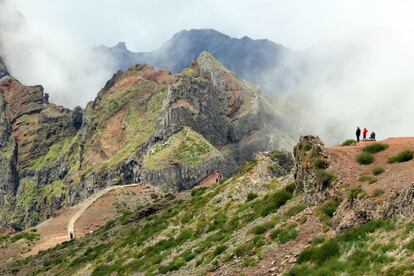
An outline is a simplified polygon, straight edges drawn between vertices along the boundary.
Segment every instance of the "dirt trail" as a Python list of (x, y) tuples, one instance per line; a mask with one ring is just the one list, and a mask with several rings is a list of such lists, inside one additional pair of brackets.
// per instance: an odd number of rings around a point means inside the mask
[(100, 198), (107, 193), (113, 190), (122, 188), (138, 186), (140, 184), (131, 184), (129, 185), (115, 186), (111, 186), (104, 189), (95, 194), (80, 204), (80, 208), (77, 211), (71, 218), (68, 223), (67, 230), (67, 236), (69, 237), (71, 232), (72, 233), (76, 236), (75, 229), (75, 224), (80, 217), (84, 214), (86, 210)]
[[(39, 240), (32, 246), (30, 250), (22, 255), (24, 257), (35, 255), (40, 251), (49, 249), (61, 243), (69, 240), (69, 233), (72, 232), (79, 237), (84, 235), (89, 232), (90, 225), (86, 230), (84, 227), (77, 228), (75, 233), (75, 226), (85, 213), (104, 196), (116, 190), (124, 190), (133, 189), (134, 187), (138, 187), (139, 184), (131, 184), (129, 185), (112, 186), (104, 189), (93, 195), (82, 203), (72, 207), (57, 211), (53, 217), (35, 227), (40, 236)], [(105, 214), (99, 216), (100, 220), (92, 219), (88, 219), (97, 229), (103, 223), (112, 218), (116, 215), (115, 212), (107, 211), (111, 208), (114, 201), (118, 194), (114, 194), (114, 200), (107, 200), (103, 209), (101, 203), (99, 207), (100, 213)]]

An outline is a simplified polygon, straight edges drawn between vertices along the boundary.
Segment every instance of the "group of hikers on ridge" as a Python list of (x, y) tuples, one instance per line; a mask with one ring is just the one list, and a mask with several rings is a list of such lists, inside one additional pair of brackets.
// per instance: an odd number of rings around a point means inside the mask
[[(371, 132), (370, 136), (367, 140), (367, 135), (368, 131), (367, 128), (362, 129), (363, 141), (374, 141), (376, 140), (376, 136), (375, 132)], [(358, 126), (356, 132), (357, 142), (360, 142), (361, 130)]]

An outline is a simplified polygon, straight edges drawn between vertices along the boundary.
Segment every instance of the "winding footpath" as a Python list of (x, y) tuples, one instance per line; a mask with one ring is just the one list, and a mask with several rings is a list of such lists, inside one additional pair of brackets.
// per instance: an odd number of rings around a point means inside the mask
[(75, 229), (75, 225), (76, 223), (85, 212), (100, 198), (106, 194), (116, 189), (132, 187), (138, 186), (140, 184), (130, 184), (128, 185), (124, 185), (110, 186), (96, 193), (80, 204), (80, 207), (76, 212), (71, 218), (68, 223), (67, 228), (67, 235), (69, 239), (72, 232), (75, 238), (76, 236)]
[(141, 184), (130, 184), (128, 185), (120, 185), (108, 187), (96, 193), (84, 201), (74, 206), (58, 211), (54, 217), (40, 224), (35, 228), (40, 235), (39, 239), (33, 246), (29, 252), (22, 255), (25, 257), (35, 255), (39, 252), (53, 247), (70, 239), (70, 233), (73, 233), (76, 238), (75, 227), (76, 223), (92, 205), (105, 195), (114, 190), (137, 186)]

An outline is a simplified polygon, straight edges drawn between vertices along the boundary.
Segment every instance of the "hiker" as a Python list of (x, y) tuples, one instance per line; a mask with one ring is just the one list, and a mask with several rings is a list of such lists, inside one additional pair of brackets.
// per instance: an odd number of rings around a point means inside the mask
[(375, 141), (376, 140), (376, 136), (375, 132), (372, 132), (370, 135), (369, 141), (370, 140)]
[(363, 140), (366, 140), (367, 135), (368, 131), (365, 127), (363, 130)]
[(216, 176), (216, 183), (219, 183), (222, 179), (222, 174), (218, 172), (217, 171), (218, 174)]
[(357, 142), (361, 141), (360, 140), (361, 130), (358, 126), (356, 132)]
[(70, 232), (70, 240), (74, 240), (74, 236), (73, 232)]

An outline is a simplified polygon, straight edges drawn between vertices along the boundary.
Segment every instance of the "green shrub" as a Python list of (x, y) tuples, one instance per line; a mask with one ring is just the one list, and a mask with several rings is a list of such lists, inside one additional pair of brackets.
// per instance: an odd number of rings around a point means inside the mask
[(407, 243), (406, 248), (409, 250), (414, 252), (414, 238), (412, 239)]
[(294, 239), (298, 236), (299, 232), (294, 225), (288, 225), (284, 227), (279, 229), (278, 229), (271, 233), (271, 238), (278, 241), (278, 243), (283, 244), (289, 241)]
[(345, 141), (340, 145), (343, 146), (349, 146), (355, 143), (356, 143), (356, 141), (352, 139), (349, 139)]
[(377, 176), (381, 174), (385, 171), (384, 168), (380, 167), (377, 167), (373, 169), (372, 172), (375, 176)]
[(226, 250), (227, 250), (228, 247), (225, 245), (219, 245), (221, 246), (217, 246), (214, 251), (213, 254), (215, 256), (217, 256), (221, 254)]
[(329, 201), (327, 202), (326, 202), (322, 205), (321, 205), (319, 209), (322, 213), (331, 218), (332, 218), (338, 206), (338, 203), (335, 201)]
[(356, 159), (357, 163), (361, 165), (365, 165), (372, 164), (374, 161), (374, 157), (371, 153), (367, 153), (365, 152), (360, 154), (359, 154)]
[(328, 164), (327, 161), (324, 160), (320, 158), (316, 158), (313, 164), (313, 165), (315, 169), (326, 169), (328, 168)]
[(258, 194), (254, 193), (251, 192), (247, 194), (247, 197), (246, 202), (248, 202), (253, 200), (258, 197), (257, 196), (257, 195)]
[(239, 172), (239, 175), (243, 175), (252, 170), (258, 163), (259, 162), (255, 159), (252, 159), (252, 160), (245, 162), (242, 166)]
[(377, 197), (383, 194), (384, 194), (384, 190), (378, 188), (373, 191), (371, 196), (373, 197)]
[(328, 187), (335, 179), (335, 175), (332, 174), (324, 170), (320, 169), (316, 169), (315, 172), (315, 179), (317, 184), (324, 188)]
[(186, 262), (180, 258), (176, 259), (175, 259), (169, 263), (169, 264), (165, 266), (161, 266), (159, 269), (159, 271), (161, 274), (165, 274), (169, 272), (178, 270), (183, 266), (187, 263)]
[(300, 265), (300, 263), (309, 262), (307, 261), (312, 262), (318, 265), (320, 265), (332, 258), (339, 256), (340, 252), (340, 247), (338, 242), (336, 239), (332, 239), (325, 242), (320, 246), (314, 246), (307, 248), (300, 253), (297, 260)]
[(403, 151), (398, 154), (393, 156), (388, 159), (388, 163), (400, 163), (409, 161), (413, 159), (414, 152), (410, 150), (406, 150), (404, 151)]
[(366, 196), (366, 192), (364, 191), (360, 185), (356, 186), (354, 186), (348, 193), (348, 199), (351, 200), (356, 199), (359, 195), (364, 196)]
[(369, 145), (363, 148), (363, 152), (368, 153), (374, 154), (385, 150), (389, 148), (389, 144), (375, 143), (370, 145)]
[(363, 182), (369, 182), (367, 183), (372, 184), (378, 181), (377, 180), (375, 177), (374, 177), (366, 175), (363, 175), (359, 177), (358, 181)]
[(264, 234), (267, 230), (266, 226), (264, 225), (258, 225), (254, 227), (253, 227), (251, 231), (251, 233), (256, 234), (254, 235), (259, 235)]
[(289, 218), (296, 215), (297, 214), (304, 210), (307, 207), (304, 205), (299, 204), (294, 206), (293, 206), (288, 209), (284, 214), (285, 219), (286, 218)]

